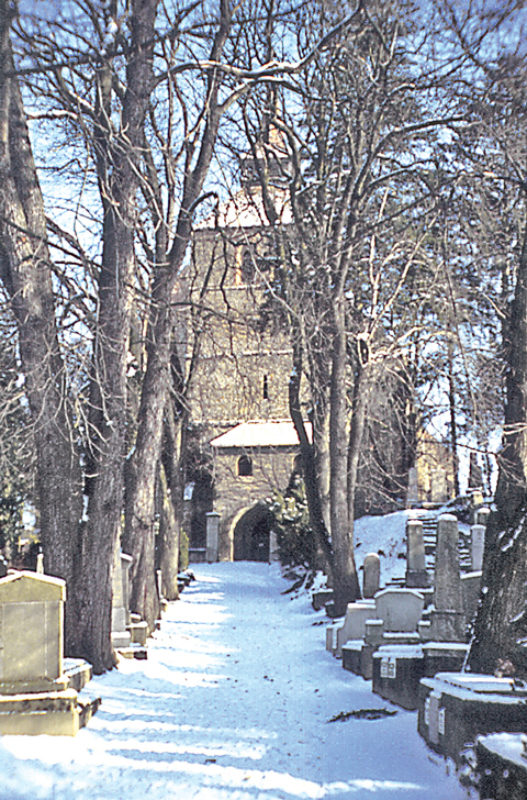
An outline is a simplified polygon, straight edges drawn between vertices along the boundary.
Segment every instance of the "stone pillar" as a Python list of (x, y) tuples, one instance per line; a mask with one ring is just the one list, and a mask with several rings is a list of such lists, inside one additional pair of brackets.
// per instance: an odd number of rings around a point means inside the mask
[(408, 483), (406, 503), (406, 508), (411, 508), (419, 504), (418, 489), (418, 479), (416, 466), (409, 469), (408, 478)]
[(426, 588), (429, 584), (428, 576), (426, 568), (425, 550), (423, 530), (423, 524), (421, 520), (415, 519), (409, 519), (406, 526), (407, 544), (407, 551), (406, 584), (407, 588)]
[(438, 641), (465, 641), (465, 616), (463, 611), (461, 581), (459, 562), (458, 542), (459, 536), (457, 519), (454, 515), (442, 514), (438, 521), (434, 580), (433, 609), (430, 616), (431, 625), (430, 630), (430, 639)]
[(131, 564), (133, 559), (129, 556), (119, 551), (115, 553), (112, 577), (112, 608), (111, 629), (112, 643), (115, 648), (124, 648), (130, 645), (131, 638), (127, 628), (130, 622), (128, 580), (128, 569)]
[(133, 557), (125, 553), (121, 552), (120, 555), (120, 559), (122, 574), (122, 585), (123, 599), (125, 611), (125, 618), (127, 626), (130, 622), (130, 597), (131, 591), (129, 574), (133, 561)]
[(270, 543), (269, 548), (270, 552), (269, 557), (270, 562), (279, 562), (280, 560), (279, 550), (278, 543), (278, 538), (276, 533), (273, 529), (270, 532)]
[(39, 552), (37, 555), (35, 572), (39, 574), (44, 574), (44, 556), (42, 552)]
[(220, 514), (216, 512), (208, 512), (206, 515), (206, 561), (210, 563), (218, 561), (219, 535), (219, 530)]
[(471, 543), (471, 563), (472, 571), (481, 571), (482, 567), (485, 538), (485, 526), (481, 524), (473, 524), (470, 529), (471, 537), (470, 541)]
[(365, 556), (363, 567), (363, 597), (366, 599), (373, 598), (375, 594), (379, 589), (380, 585), (380, 559), (377, 553), (371, 553)]

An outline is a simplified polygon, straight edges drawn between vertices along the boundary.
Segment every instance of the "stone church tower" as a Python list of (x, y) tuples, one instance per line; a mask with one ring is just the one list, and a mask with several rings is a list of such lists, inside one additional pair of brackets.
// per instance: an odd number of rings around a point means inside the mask
[[(219, 514), (219, 559), (269, 560), (271, 547), (268, 515), (263, 501), (271, 495), (273, 488), (285, 488), (295, 467), (298, 450), (298, 440), (288, 414), (288, 379), (291, 367), (291, 348), (286, 335), (263, 325), (259, 309), (270, 289), (272, 262), (266, 241), (268, 228), (258, 188), (247, 179), (251, 164), (246, 164), (244, 187), (200, 224), (194, 232), (192, 256), (185, 288), (199, 314), (189, 313), (186, 347), (187, 354), (197, 341), (199, 352), (190, 396), (191, 422), (203, 447), (211, 449), (213, 469), (213, 501), (208, 510)], [(191, 526), (191, 556), (198, 558), (206, 544), (204, 526), (202, 522)], [(277, 188), (276, 203), (282, 210), (282, 224), (290, 221), (284, 192)]]
[[(181, 290), (182, 297), (191, 300), (184, 330), (180, 331), (180, 345), (189, 360), (193, 351), (198, 351), (189, 400), (192, 428), (200, 451), (210, 459), (204, 478), (186, 493), (188, 510), (186, 529), (190, 534), (191, 559), (206, 558), (206, 513), (212, 526), (219, 523), (217, 555), (221, 559), (270, 560), (274, 551), (265, 501), (275, 488), (285, 489), (298, 464), (299, 442), (289, 417), (288, 382), (292, 364), (292, 355), (288, 335), (262, 323), (261, 308), (272, 289), (273, 259), (269, 241), (269, 229), (259, 185), (251, 179), (255, 163), (246, 158), (243, 187), (194, 229), (192, 255)], [(409, 465), (404, 458), (404, 439), (396, 412), (398, 388), (390, 383), (379, 386), (363, 448), (356, 500), (358, 513), (380, 513), (404, 506)], [(420, 497), (431, 502), (443, 502), (452, 496), (451, 468), (445, 448), (434, 441), (427, 442), (421, 436), (416, 462)], [(286, 192), (279, 183), (282, 164), (273, 188), (273, 202), (280, 215), (279, 225), (292, 222)]]

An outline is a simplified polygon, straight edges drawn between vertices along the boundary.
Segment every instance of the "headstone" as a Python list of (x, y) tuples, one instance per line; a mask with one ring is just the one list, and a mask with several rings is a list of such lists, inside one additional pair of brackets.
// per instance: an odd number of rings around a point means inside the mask
[(218, 561), (219, 543), (219, 530), (220, 514), (216, 512), (208, 512), (206, 515), (206, 561), (210, 563)]
[(418, 488), (418, 479), (416, 466), (409, 469), (408, 476), (408, 483), (406, 503), (406, 507), (409, 508), (415, 507), (419, 503)]
[(82, 687), (84, 678), (79, 674), (86, 671), (77, 663), (74, 678), (70, 668), (65, 667), (63, 655), (63, 632), (66, 585), (64, 580), (30, 571), (13, 572), (0, 579), (0, 734), (45, 735), (75, 735), (81, 727), (87, 723), (100, 704), (100, 698), (79, 701), (75, 685)]
[(383, 621), (383, 632), (415, 632), (424, 607), (424, 596), (414, 589), (394, 588), (387, 588), (377, 593), (375, 597), (376, 616)]
[(22, 571), (7, 576), (0, 580), (0, 694), (27, 691), (46, 691), (53, 688), (64, 689), (68, 682), (63, 680), (63, 620), (66, 591), (65, 580), (30, 572)]
[(405, 584), (409, 588), (424, 588), (429, 585), (428, 576), (426, 568), (424, 537), (423, 530), (423, 523), (417, 519), (409, 519), (406, 526), (407, 540), (407, 563)]
[(115, 556), (112, 577), (112, 643), (115, 648), (128, 648), (131, 642), (131, 637), (130, 633), (127, 629), (130, 623), (129, 598), (129, 580), (128, 573), (133, 560), (131, 556), (118, 551)]
[(471, 554), (471, 566), (473, 571), (480, 571), (482, 568), (485, 539), (485, 526), (481, 524), (475, 524), (471, 526), (470, 532)]
[(459, 535), (457, 518), (453, 515), (443, 514), (438, 518), (434, 581), (433, 609), (430, 615), (430, 638), (435, 641), (464, 641), (466, 636), (462, 597), (458, 544)]
[(366, 599), (372, 599), (380, 587), (380, 559), (378, 553), (371, 553), (365, 556), (363, 567), (363, 597)]
[(270, 561), (272, 562), (276, 562), (280, 561), (280, 556), (278, 542), (278, 537), (276, 531), (271, 530), (270, 535), (270, 545), (269, 543)]
[(347, 642), (351, 640), (363, 638), (365, 630), (366, 621), (375, 616), (375, 604), (372, 602), (362, 601), (348, 604), (343, 625), (337, 628), (336, 637), (336, 647), (335, 656), (340, 657), (342, 653), (342, 646)]

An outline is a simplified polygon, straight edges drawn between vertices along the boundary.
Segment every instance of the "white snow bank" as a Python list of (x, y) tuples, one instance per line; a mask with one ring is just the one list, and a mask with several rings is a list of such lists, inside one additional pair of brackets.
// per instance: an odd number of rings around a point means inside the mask
[(102, 696), (102, 706), (88, 727), (75, 738), (4, 736), (0, 742), (1, 800), (171, 800), (178, 797), (202, 800), (290, 800), (294, 798), (388, 798), (392, 800), (457, 800), (468, 797), (444, 761), (430, 752), (416, 732), (416, 714), (399, 709), (397, 715), (376, 720), (360, 719), (327, 723), (332, 716), (352, 710), (389, 707), (380, 697), (371, 694), (369, 684), (347, 672), (323, 648), (323, 629), (316, 624), (324, 614), (312, 612), (307, 594), (294, 598), (281, 594), (286, 585), (277, 568), (258, 563), (195, 565), (196, 580), (184, 593), (180, 602), (170, 604), (161, 629), (150, 642), (148, 661), (122, 661), (120, 668), (93, 680), (89, 688)]

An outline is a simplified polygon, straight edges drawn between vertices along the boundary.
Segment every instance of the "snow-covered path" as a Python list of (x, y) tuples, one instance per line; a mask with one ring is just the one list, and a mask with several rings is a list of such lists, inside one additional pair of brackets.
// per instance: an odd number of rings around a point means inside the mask
[(360, 708), (394, 708), (369, 691), (369, 684), (347, 672), (324, 649), (323, 613), (314, 614), (305, 596), (294, 599), (280, 593), (287, 586), (276, 566), (250, 563), (196, 566), (197, 581), (185, 591), (180, 602), (171, 603), (160, 630), (150, 642), (148, 661), (123, 661), (119, 669), (93, 680), (89, 688), (103, 698), (102, 706), (87, 728), (76, 737), (3, 737), (0, 741), (0, 800), (162, 800), (197, 798), (201, 800), (289, 800), (299, 798), (422, 800), (455, 800), (468, 797), (441, 759), (429, 752), (416, 733), (416, 714), (398, 709), (396, 715), (375, 720), (351, 719), (345, 722), (327, 722), (334, 714)]

